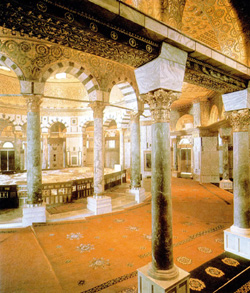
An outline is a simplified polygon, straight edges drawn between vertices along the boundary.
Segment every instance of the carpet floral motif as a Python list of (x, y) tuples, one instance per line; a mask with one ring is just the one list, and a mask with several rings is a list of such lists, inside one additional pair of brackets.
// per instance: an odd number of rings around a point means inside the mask
[(226, 264), (227, 265), (231, 266), (236, 267), (241, 264), (236, 260), (232, 258), (225, 258), (221, 260), (223, 261), (222, 262)]
[(223, 244), (224, 242), (223, 238), (217, 238), (216, 237), (215, 242)]
[(183, 264), (188, 265), (192, 263), (192, 260), (190, 258), (183, 256), (179, 256), (181, 257), (177, 257), (177, 261)]
[(93, 258), (91, 262), (90, 263), (89, 267), (92, 267), (94, 269), (101, 268), (105, 268), (106, 266), (110, 266), (110, 264), (109, 260), (105, 260), (104, 258)]
[(213, 277), (219, 278), (223, 276), (224, 274), (224, 272), (214, 267), (207, 267), (205, 270), (205, 272), (209, 275)]
[(152, 236), (147, 234), (143, 234), (144, 239), (151, 241), (152, 240)]
[(122, 219), (115, 219), (114, 222), (118, 223), (122, 223), (126, 220)]
[(129, 230), (132, 231), (139, 231), (139, 228), (135, 226), (130, 226), (126, 228)]
[(67, 239), (72, 240), (83, 238), (82, 234), (78, 232), (79, 233), (73, 233), (67, 234)]
[(206, 287), (203, 281), (199, 280), (200, 279), (190, 278), (189, 283), (190, 289), (196, 291), (200, 291), (204, 289), (205, 287), (206, 289)]
[(212, 253), (212, 249), (205, 247), (198, 247), (198, 249), (199, 251), (207, 254)]
[(81, 252), (81, 253), (84, 252), (88, 251), (88, 252), (94, 249), (94, 245), (90, 244), (81, 244), (75, 248)]

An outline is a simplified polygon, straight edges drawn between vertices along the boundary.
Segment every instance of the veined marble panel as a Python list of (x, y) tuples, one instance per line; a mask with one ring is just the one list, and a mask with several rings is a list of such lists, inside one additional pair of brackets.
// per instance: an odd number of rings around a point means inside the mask
[(226, 94), (222, 95), (225, 111), (230, 111), (243, 109), (248, 108), (250, 108), (250, 89), (245, 89), (243, 90)]
[(140, 94), (145, 94), (149, 92), (160, 88), (180, 92), (181, 90), (185, 72), (185, 66), (187, 57), (187, 53), (183, 51), (168, 44), (163, 43), (163, 44), (159, 57), (135, 70), (135, 73)]

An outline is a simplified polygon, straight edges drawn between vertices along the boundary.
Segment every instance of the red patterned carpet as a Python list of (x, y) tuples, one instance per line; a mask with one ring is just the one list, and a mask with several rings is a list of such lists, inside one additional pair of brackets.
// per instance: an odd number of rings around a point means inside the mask
[[(137, 284), (136, 270), (151, 261), (151, 205), (150, 200), (122, 211), (104, 215), (89, 217), (82, 221), (61, 222), (39, 225), (23, 229), (0, 230), (0, 292), (128, 292), (136, 292)], [(175, 264), (189, 272), (223, 252), (223, 230), (232, 225), (233, 207), (233, 195), (210, 184), (203, 185), (188, 179), (181, 179), (173, 178), (172, 183), (173, 213), (174, 253)], [(150, 191), (150, 180), (145, 182), (145, 189)]]

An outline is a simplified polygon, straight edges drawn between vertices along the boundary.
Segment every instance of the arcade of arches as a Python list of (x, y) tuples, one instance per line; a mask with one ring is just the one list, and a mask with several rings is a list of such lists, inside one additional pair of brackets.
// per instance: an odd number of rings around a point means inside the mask
[[(250, 259), (249, 136), (249, 120), (250, 96), (248, 86), (250, 75), (249, 61), (250, 49), (249, 17), (240, 7), (247, 9), (246, 1), (215, 0), (181, 0), (161, 1), (147, 0), (73, 1), (58, 1), (54, 4), (49, 1), (8, 1), (2, 0), (0, 6), (0, 169), (2, 174), (27, 173), (27, 190), (23, 210), (23, 222), (26, 226), (36, 222), (46, 222), (45, 210), (42, 195), (42, 170), (52, 170), (81, 167), (92, 171), (94, 196), (89, 198), (89, 207), (103, 208), (102, 212), (110, 211), (110, 200), (104, 196), (104, 172), (127, 171), (131, 192), (139, 203), (144, 200), (144, 192), (140, 182), (142, 178), (151, 178), (152, 183), (153, 261), (147, 273), (154, 279), (172, 279), (185, 278), (183, 272), (179, 274), (172, 260), (171, 176), (189, 178), (202, 183), (214, 183), (227, 190), (234, 191), (234, 225), (225, 231), (225, 249)], [(140, 275), (142, 286), (153, 286), (142, 269)]]

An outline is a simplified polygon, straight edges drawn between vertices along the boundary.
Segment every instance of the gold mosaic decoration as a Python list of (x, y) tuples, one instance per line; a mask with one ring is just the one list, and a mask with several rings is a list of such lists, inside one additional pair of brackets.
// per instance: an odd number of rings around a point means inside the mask
[(231, 266), (236, 267), (241, 264), (236, 260), (232, 258), (225, 258), (221, 260), (223, 261), (222, 262), (227, 265)]
[(219, 278), (223, 276), (224, 276), (224, 272), (214, 267), (207, 267), (205, 270), (205, 272), (209, 275), (213, 277)]
[(237, 14), (229, 0), (188, 0), (184, 1), (180, 0), (164, 0), (160, 1), (152, 0), (124, 0), (122, 1), (159, 20), (164, 22), (169, 25), (180, 30), (191, 37), (202, 42), (215, 49), (238, 61), (247, 64), (247, 53), (245, 43), (245, 37)]
[(200, 279), (190, 278), (189, 282), (189, 286), (191, 290), (198, 291), (200, 291), (204, 289), (205, 287), (206, 289), (206, 287), (203, 281), (199, 280)]

